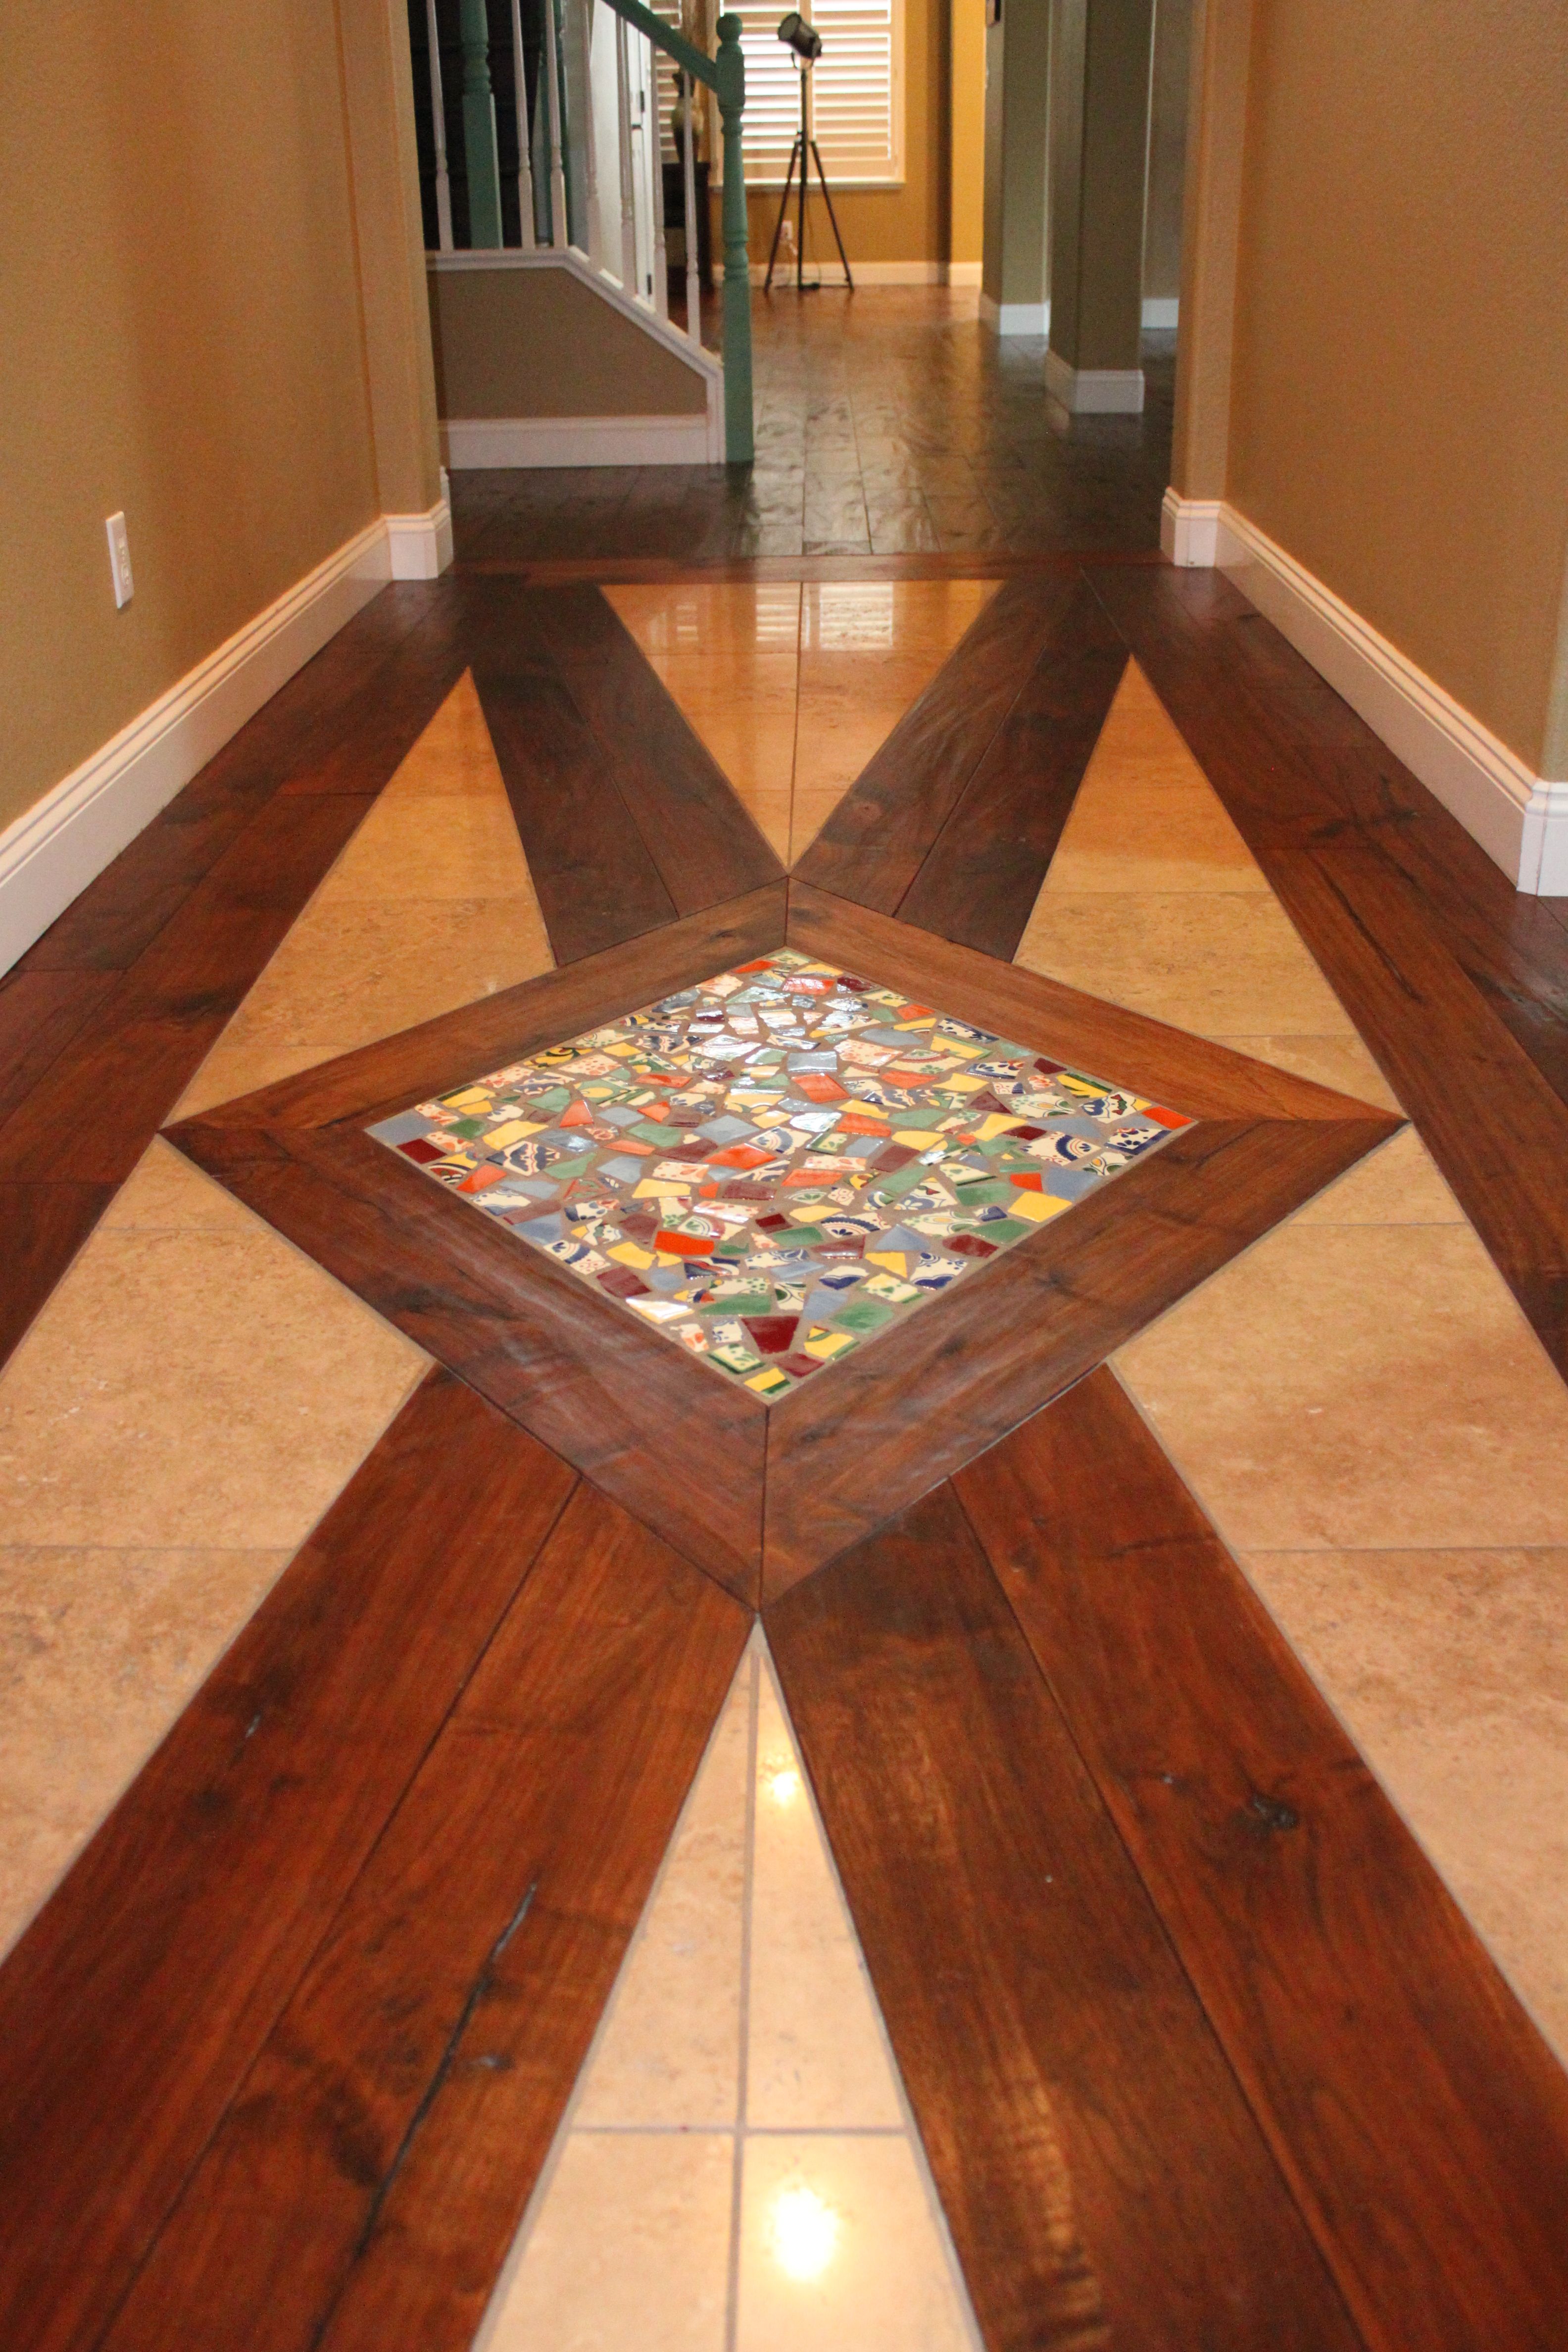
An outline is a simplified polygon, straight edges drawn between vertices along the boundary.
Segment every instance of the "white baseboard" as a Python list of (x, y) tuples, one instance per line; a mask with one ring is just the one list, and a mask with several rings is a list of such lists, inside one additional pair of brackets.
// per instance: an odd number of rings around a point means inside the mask
[(1002, 337), (1044, 337), (1048, 331), (1050, 307), (1048, 300), (1037, 303), (1000, 303), (983, 290), (980, 298), (979, 313), (982, 321)]
[[(1261, 530), (1227, 503), (1183, 500), (1168, 491), (1163, 515), (1162, 541), (1174, 561), (1221, 568), (1455, 816), (1519, 887), (1528, 894), (1568, 895), (1568, 782), (1543, 780), (1449, 693)], [(1210, 552), (1177, 554), (1177, 547), (1201, 548), (1206, 541)]]
[[(850, 268), (856, 287), (893, 286), (981, 286), (982, 263), (974, 262), (891, 260), (861, 260), (851, 254)], [(808, 280), (819, 275), (826, 288), (842, 289), (846, 281), (836, 254), (830, 258), (815, 251), (808, 253), (806, 267)], [(787, 272), (782, 250), (775, 265), (773, 292), (789, 291), (793, 285), (794, 255), (790, 257)], [(766, 278), (766, 264), (752, 262), (749, 268), (752, 286), (761, 287)]]
[(261, 707), (393, 577), (434, 577), (431, 570), (395, 571), (395, 562), (429, 563), (450, 543), (450, 518), (444, 499), (426, 514), (379, 519), (363, 530), (197, 665), (0, 834), (0, 973), (8, 969), (73, 900)]
[(657, 465), (703, 466), (723, 463), (721, 402), (710, 398), (708, 414), (448, 420), (440, 426), (445, 462), (456, 469), (568, 467)]
[(1142, 369), (1092, 370), (1075, 368), (1052, 349), (1046, 356), (1046, 383), (1047, 394), (1072, 414), (1140, 414), (1144, 405), (1144, 378)]
[(1173, 330), (1179, 327), (1179, 297), (1152, 298), (1144, 297), (1142, 307), (1142, 326), (1146, 330)]
[(387, 534), (391, 578), (397, 580), (434, 579), (451, 566), (454, 555), (452, 520), (444, 483), (442, 498), (426, 512), (402, 515), (389, 514), (383, 518)]
[(1217, 535), (1222, 502), (1218, 500), (1191, 500), (1181, 498), (1173, 488), (1167, 488), (1162, 505), (1161, 528), (1161, 548), (1175, 565), (1191, 568), (1214, 568), (1216, 558)]

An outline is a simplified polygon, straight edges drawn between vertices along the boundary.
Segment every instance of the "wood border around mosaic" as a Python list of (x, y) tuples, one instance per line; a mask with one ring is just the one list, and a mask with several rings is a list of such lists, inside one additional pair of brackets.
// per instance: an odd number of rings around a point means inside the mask
[[(792, 884), (786, 918), (779, 885), (532, 982), (174, 1128), (171, 1140), (375, 1308), (737, 1595), (753, 1604), (782, 1592), (990, 1444), (1397, 1129), (1395, 1118), (908, 927)], [(449, 1195), (363, 1132), (374, 1120), (771, 948), (789, 942), (1201, 1116), (1146, 1160), (770, 1409)]]

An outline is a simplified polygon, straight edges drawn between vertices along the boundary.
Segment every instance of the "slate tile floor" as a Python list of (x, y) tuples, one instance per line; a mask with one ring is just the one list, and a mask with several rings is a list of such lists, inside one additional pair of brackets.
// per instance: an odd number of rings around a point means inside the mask
[(785, 948), (375, 1125), (372, 1134), (711, 1366), (771, 1402), (985, 1264), (1188, 1123), (1184, 1118), (875, 984)]
[(973, 289), (872, 288), (753, 298), (756, 461), (750, 469), (663, 467), (466, 471), (451, 478), (458, 558), (518, 562), (564, 557), (658, 557), (693, 562), (773, 556), (1143, 549), (1158, 545), (1160, 501), (1168, 478), (1175, 341), (1173, 331), (1144, 336), (1147, 405), (1142, 417), (1070, 417), (1045, 397), (1043, 339), (997, 337), (980, 325)]

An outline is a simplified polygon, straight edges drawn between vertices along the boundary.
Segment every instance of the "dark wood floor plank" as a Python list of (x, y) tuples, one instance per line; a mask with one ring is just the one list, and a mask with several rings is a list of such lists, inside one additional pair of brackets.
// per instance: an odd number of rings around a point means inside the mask
[(1369, 2343), (1380, 2352), (1543, 2352), (1561, 2346), (1568, 2299), (1568, 2082), (1348, 1739), (1110, 1371), (1101, 1369), (954, 1480), (1056, 1698)]
[(1064, 607), (1058, 625), (898, 908), (899, 919), (1007, 961), (1015, 954), (1126, 665), (1125, 646), (1088, 584), (1079, 582)]
[(1039, 660), (1082, 593), (1071, 576), (1012, 581), (991, 600), (925, 691), (900, 721), (821, 828), (796, 870), (803, 881), (890, 916), (898, 908)]
[(67, 1061), (47, 1075), (0, 1128), (0, 1178), (46, 1181), (59, 1166), (62, 1135), (70, 1136), (71, 1174), (81, 1181), (115, 1184), (130, 1172), (230, 1016), (368, 809), (369, 798), (331, 795), (291, 803), (274, 797), (191, 894), (79, 1034)]
[(769, 1422), (763, 1555), (763, 1596), (773, 1600), (1030, 1415), (1383, 1139), (1397, 1123), (1373, 1115), (1363, 1121), (1199, 1125), (1178, 1132), (1171, 1141), (901, 1324), (897, 1324), (773, 1407)]
[(749, 894), (745, 898), (683, 920), (482, 999), (455, 1014), (446, 1014), (202, 1115), (206, 1124), (315, 1126), (349, 1118), (363, 1124), (605, 1023), (674, 991), (783, 945), (785, 923), (785, 887), (781, 882)]
[(537, 625), (582, 712), (609, 756), (616, 783), (678, 912), (686, 915), (724, 902), (781, 877), (782, 866), (713, 758), (695, 733), (625, 626), (596, 588), (583, 585), (536, 592), (531, 600)]
[(408, 2345), (426, 2352), (466, 2352), (550, 2145), (749, 1633), (750, 1615), (604, 1496), (580, 1486), (230, 2108), (108, 2337), (103, 2352), (163, 2352), (173, 2342), (269, 2352)]
[(493, 1222), (451, 1198), (397, 1154), (350, 1127), (317, 1130), (212, 1128), (196, 1119), (170, 1131), (172, 1140), (274, 1226), (474, 1388), (643, 1519), (729, 1590), (752, 1603), (760, 1592), (763, 1477), (767, 1410), (748, 1390), (730, 1382)]
[(767, 1612), (766, 1626), (796, 1732), (989, 2352), (1042, 2352), (1059, 2346), (1149, 2352), (1203, 2346), (1206, 2352), (1348, 2352), (1360, 2342), (951, 1489), (944, 1487)]
[(396, 583), (383, 590), (258, 711), (59, 917), (21, 961), (20, 971), (128, 971), (273, 793), (334, 751), (337, 791), (364, 793), (385, 781), (369, 758), (364, 729), (389, 704), (389, 676), (411, 663), (407, 642), (427, 623), (445, 592), (432, 583)]
[(16, 2352), (82, 2352), (98, 2342), (221, 2115), (257, 2054), (566, 1501), (573, 1474), (461, 1384), (438, 1372), (423, 1383), (0, 1969), (0, 2180), (9, 2253), (0, 2268), (0, 2340)]
[(567, 963), (621, 943), (673, 920), (676, 906), (621, 792), (614, 761), (582, 713), (567, 684), (534, 642), (519, 641), (502, 651), (493, 626), (474, 663), (475, 682), (557, 963)]
[(0, 1122), (9, 1115), (53, 1066), (111, 991), (115, 983), (110, 973), (68, 970), (16, 971), (0, 984)]
[(5, 1236), (0, 1255), (0, 1367), (9, 1359), (114, 1195), (113, 1184), (82, 1183), (64, 1174), (57, 1182), (14, 1183), (0, 1181), (0, 1229)]
[(942, 940), (795, 879), (789, 887), (788, 942), (843, 968), (894, 986), (1019, 1044), (1025, 1044), (1195, 1118), (1329, 1119), (1367, 1116), (1368, 1106), (1305, 1079), (953, 942)]

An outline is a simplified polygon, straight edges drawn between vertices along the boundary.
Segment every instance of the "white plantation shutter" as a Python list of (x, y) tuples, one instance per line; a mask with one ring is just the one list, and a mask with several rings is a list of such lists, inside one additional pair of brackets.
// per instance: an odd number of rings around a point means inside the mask
[[(831, 186), (886, 183), (902, 179), (901, 0), (810, 0), (799, 12), (822, 33), (825, 51), (812, 71), (813, 130)], [(793, 51), (777, 38), (777, 26), (788, 8), (777, 1), (742, 0), (731, 11), (740, 16), (746, 73), (744, 149), (747, 182), (782, 182), (799, 122), (799, 86)]]

